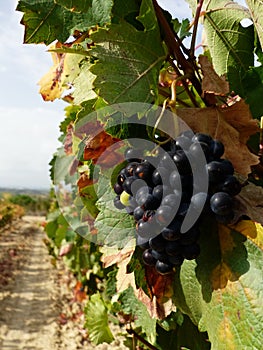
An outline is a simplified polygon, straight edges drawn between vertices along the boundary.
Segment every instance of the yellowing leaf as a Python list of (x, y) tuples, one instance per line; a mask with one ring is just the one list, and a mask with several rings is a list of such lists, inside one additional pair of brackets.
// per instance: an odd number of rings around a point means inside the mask
[(259, 131), (259, 127), (257, 121), (253, 120), (249, 110), (249, 106), (242, 100), (229, 107), (189, 108), (181, 108), (177, 109), (178, 116), (183, 119), (194, 132), (202, 132), (207, 133), (223, 142), (225, 146), (225, 152), (224, 157), (231, 161), (236, 171), (246, 177), (251, 171), (251, 166), (258, 163), (258, 157), (251, 153), (246, 146), (249, 137)]
[(243, 220), (239, 222), (236, 225), (232, 226), (235, 231), (242, 233), (245, 237), (255, 243), (257, 247), (259, 247), (262, 251), (263, 249), (263, 227), (260, 223), (256, 223), (250, 220)]

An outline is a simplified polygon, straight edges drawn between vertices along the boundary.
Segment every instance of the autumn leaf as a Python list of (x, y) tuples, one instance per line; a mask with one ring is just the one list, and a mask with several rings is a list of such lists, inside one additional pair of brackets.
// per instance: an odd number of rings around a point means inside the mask
[(244, 186), (243, 186), (242, 190), (239, 195), (235, 197), (237, 209), (241, 214), (246, 215), (252, 220), (256, 222), (261, 223), (263, 226), (263, 188), (259, 186), (257, 186), (252, 183), (249, 183)]
[(223, 157), (229, 159), (232, 163), (236, 171), (246, 177), (251, 171), (251, 166), (258, 163), (258, 157), (249, 151), (246, 144), (250, 136), (259, 131), (258, 122), (252, 119), (249, 109), (249, 107), (242, 99), (231, 106), (227, 107), (187, 108), (181, 108), (177, 109), (178, 116), (183, 119), (194, 132), (202, 132), (210, 134), (214, 138), (220, 140), (225, 146), (225, 152)]
[(202, 84), (202, 90), (204, 95), (206, 99), (209, 98), (209, 99), (214, 101), (213, 105), (214, 104), (216, 103), (216, 95), (224, 96), (228, 94), (229, 92), (229, 84), (226, 79), (225, 76), (219, 76), (215, 71), (212, 64), (207, 56), (203, 55), (199, 55), (199, 64), (200, 64), (203, 75)]

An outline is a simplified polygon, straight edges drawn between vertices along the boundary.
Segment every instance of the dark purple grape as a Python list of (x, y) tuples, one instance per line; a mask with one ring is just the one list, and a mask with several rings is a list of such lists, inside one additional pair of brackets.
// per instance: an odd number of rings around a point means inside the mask
[(228, 215), (232, 212), (233, 204), (232, 197), (231, 199), (230, 195), (224, 192), (217, 192), (211, 197), (210, 201), (210, 205), (213, 212), (218, 215)]
[(155, 216), (158, 223), (166, 225), (170, 223), (170, 222), (173, 218), (176, 213), (175, 213), (174, 209), (169, 206), (165, 206), (161, 205), (157, 210)]
[(192, 141), (193, 142), (202, 142), (208, 144), (206, 145), (210, 145), (213, 139), (212, 138), (210, 135), (202, 133), (197, 133), (193, 136)]
[(210, 197), (207, 193), (201, 192), (199, 192), (192, 196), (191, 200), (191, 204), (194, 210), (201, 213), (202, 211), (206, 210), (209, 205)]
[(176, 137), (176, 141), (175, 144), (177, 149), (188, 150), (191, 145), (192, 141), (187, 137), (186, 137), (183, 135)]
[(155, 267), (157, 272), (160, 274), (165, 275), (173, 272), (173, 265), (171, 263), (167, 262), (163, 262), (158, 260), (156, 263)]
[(169, 178), (169, 172), (166, 168), (162, 167), (159, 167), (153, 171), (152, 178), (152, 182), (155, 186), (163, 184), (166, 184)]
[(186, 152), (185, 152), (182, 150), (178, 150), (173, 157), (174, 162), (180, 174), (191, 174), (191, 165), (187, 156)]
[(207, 164), (206, 167), (208, 174), (209, 183), (212, 184), (217, 184), (225, 179), (226, 174), (222, 165), (222, 162), (216, 161), (212, 161)]
[(132, 176), (134, 176), (134, 172), (139, 163), (137, 162), (130, 162), (132, 163), (128, 163), (125, 169), (125, 174), (127, 177)]
[(124, 191), (125, 191), (131, 195), (133, 195), (132, 189), (132, 185), (135, 180), (136, 180), (138, 179), (134, 176), (131, 176), (126, 178), (122, 185)]
[(226, 192), (227, 193), (231, 196), (234, 196), (240, 193), (242, 187), (240, 183), (236, 177), (232, 175), (228, 175), (225, 179), (224, 182), (218, 185), (218, 191)]
[(156, 236), (149, 239), (149, 244), (150, 248), (158, 252), (163, 252), (165, 248), (166, 242), (162, 235), (160, 234)]
[(122, 169), (119, 174), (117, 178), (117, 183), (122, 186), (124, 182), (127, 177), (125, 173), (125, 169)]
[(211, 156), (215, 159), (219, 159), (223, 156), (224, 152), (224, 146), (222, 142), (218, 140), (212, 140), (211, 144), (210, 145), (210, 152)]
[(162, 205), (165, 206), (170, 206), (172, 208), (178, 209), (180, 203), (180, 199), (182, 198), (178, 198), (173, 192), (173, 194), (169, 194), (164, 197), (163, 196)]
[(196, 259), (200, 254), (200, 247), (198, 243), (194, 243), (194, 244), (184, 246), (182, 249), (182, 254), (185, 259), (190, 260)]
[(143, 252), (142, 257), (144, 264), (148, 265), (149, 266), (155, 266), (156, 262), (156, 260), (153, 256), (152, 254), (152, 250), (150, 249), (148, 249)]
[(152, 250), (152, 254), (155, 259), (163, 262), (168, 262), (168, 257), (166, 253), (164, 252), (159, 252), (153, 249)]
[(167, 243), (165, 249), (167, 255), (175, 256), (181, 253), (182, 249), (182, 247), (179, 241), (178, 240), (176, 241), (167, 241)]
[(201, 142), (194, 142), (189, 149), (189, 153), (191, 157), (193, 164), (198, 165), (203, 159), (204, 156), (207, 160), (209, 158), (210, 154), (210, 149), (207, 143)]
[(184, 261), (184, 257), (180, 254), (176, 255), (173, 255), (175, 256), (169, 255), (168, 260), (171, 264), (175, 266), (179, 266), (182, 265), (183, 261)]
[(125, 206), (121, 203), (119, 194), (118, 196), (115, 197), (113, 201), (115, 207), (120, 210), (125, 208)]
[(138, 206), (134, 209), (133, 214), (135, 221), (139, 221), (141, 218), (142, 220), (142, 218), (144, 214), (144, 210), (139, 206)]
[(221, 163), (222, 171), (223, 171), (225, 175), (233, 175), (234, 173), (234, 168), (232, 164), (229, 160), (225, 159), (220, 159), (219, 162)]
[(153, 170), (153, 166), (149, 163), (148, 162), (144, 162), (138, 165), (137, 166), (134, 171), (135, 176), (136, 176), (140, 179), (147, 181), (151, 181), (152, 177)]
[(189, 138), (191, 141), (194, 135), (194, 134), (192, 130), (186, 130), (182, 132), (178, 135), (180, 136), (183, 136)]
[(161, 232), (164, 239), (168, 241), (174, 241), (180, 238), (180, 231), (176, 231), (171, 228), (167, 227), (166, 227), (161, 231), (163, 232)]
[(142, 249), (149, 249), (149, 243), (148, 239), (143, 238), (139, 235), (137, 235), (136, 240), (136, 244)]
[(120, 183), (115, 183), (114, 188), (114, 192), (118, 195), (119, 195), (123, 192), (123, 188), (122, 185), (118, 184)]
[(143, 205), (145, 201), (145, 198), (147, 198), (147, 195), (152, 193), (152, 188), (147, 186), (143, 186), (136, 192), (135, 197), (135, 198), (139, 206)]

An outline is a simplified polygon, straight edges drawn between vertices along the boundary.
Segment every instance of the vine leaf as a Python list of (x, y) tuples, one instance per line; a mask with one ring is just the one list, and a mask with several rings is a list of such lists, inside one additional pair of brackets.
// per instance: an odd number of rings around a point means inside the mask
[(178, 116), (183, 119), (194, 132), (202, 132), (210, 134), (213, 138), (221, 140), (225, 146), (225, 150), (224, 157), (231, 161), (236, 171), (246, 177), (251, 171), (251, 166), (258, 163), (258, 157), (251, 153), (247, 148), (246, 143), (249, 137), (259, 131), (258, 122), (252, 119), (249, 109), (249, 107), (242, 99), (231, 106), (223, 108), (221, 107), (195, 108), (183, 108), (177, 109)]
[(253, 21), (261, 44), (262, 49), (263, 51), (263, 5), (261, 1), (250, 0), (246, 0), (246, 3), (249, 9), (249, 12), (251, 17)]
[(206, 34), (207, 42), (216, 72), (220, 75), (226, 74), (230, 82), (230, 88), (238, 93), (242, 92), (242, 79), (245, 73), (254, 63), (254, 58), (253, 54), (254, 46), (254, 30), (252, 26), (245, 28), (240, 23), (242, 19), (249, 18), (249, 14), (246, 8), (235, 3), (236, 2), (225, 0), (210, 0), (202, 7), (205, 12), (204, 27)]
[(229, 92), (229, 84), (224, 76), (219, 76), (215, 71), (211, 62), (208, 58), (208, 57), (204, 55), (200, 55), (199, 58), (199, 64), (201, 65), (201, 69), (203, 74), (202, 87), (202, 91), (205, 93), (213, 94), (218, 95), (227, 95)]
[(263, 188), (259, 186), (254, 185), (253, 183), (250, 183), (245, 186), (242, 189), (241, 193), (237, 196), (236, 195), (237, 203), (237, 208), (242, 215), (247, 215), (250, 219), (263, 225)]
[[(16, 9), (19, 11), (24, 12), (21, 22), (25, 27), (24, 43), (44, 43), (48, 45), (56, 40), (64, 42), (72, 35), (74, 30), (85, 31), (94, 26), (99, 24), (102, 25), (110, 22), (111, 15), (112, 1), (110, 0), (99, 0), (91, 2), (78, 2), (78, 9), (85, 7), (86, 11), (87, 12), (79, 13), (74, 12), (67, 8), (69, 1), (63, 0), (58, 1), (62, 6), (52, 0), (20, 0)], [(76, 1), (72, 1), (72, 7), (76, 5)]]
[[(159, 71), (165, 58), (165, 54), (157, 27), (148, 31), (138, 31), (131, 25), (126, 22), (122, 21), (121, 24), (112, 24), (109, 29), (101, 28), (90, 36), (96, 45), (90, 53), (98, 59), (91, 68), (91, 72), (97, 76), (94, 83), (96, 93), (103, 98), (109, 103), (116, 103), (129, 101), (138, 102), (152, 102), (154, 99), (152, 92), (158, 84)], [(144, 19), (144, 23), (150, 24), (147, 15)], [(144, 15), (140, 13), (141, 17)]]
[(263, 238), (261, 225), (248, 221), (241, 221), (238, 225), (230, 227), (219, 225), (217, 231), (210, 225), (206, 223), (202, 230), (200, 242), (202, 252), (196, 262), (190, 261), (184, 262), (174, 281), (174, 300), (177, 306), (183, 310), (202, 331), (207, 331), (214, 350), (249, 348), (252, 343), (255, 348), (260, 348), (262, 343), (262, 327), (263, 313), (262, 296), (263, 274), (262, 267), (263, 255), (262, 246)]
[(109, 343), (113, 341), (114, 339), (108, 325), (108, 318), (107, 309), (104, 302), (101, 297), (102, 296), (98, 293), (91, 296), (85, 308), (85, 312), (86, 320), (85, 327), (87, 327), (89, 334), (90, 340), (97, 345), (104, 342)]
[(127, 213), (125, 209), (121, 210), (116, 209), (113, 203), (113, 200), (116, 195), (112, 189), (110, 179), (105, 176), (101, 174), (99, 177), (97, 194), (99, 199), (96, 204), (100, 211), (95, 221), (95, 227), (98, 231), (97, 237), (99, 242), (107, 246), (112, 247), (122, 248), (126, 246), (133, 247), (134, 245), (135, 230), (134, 221), (132, 217)]

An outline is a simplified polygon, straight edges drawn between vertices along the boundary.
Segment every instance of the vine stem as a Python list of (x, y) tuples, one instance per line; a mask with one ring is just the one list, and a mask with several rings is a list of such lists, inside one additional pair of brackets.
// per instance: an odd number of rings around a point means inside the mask
[(188, 76), (199, 95), (202, 96), (202, 89), (200, 81), (196, 77), (194, 68), (186, 58), (181, 50), (180, 43), (177, 41), (173, 31), (170, 26), (165, 17), (161, 8), (158, 4), (156, 0), (152, 0), (156, 15), (159, 22), (164, 31), (165, 35), (165, 41), (169, 50), (170, 54), (176, 59), (179, 68), (181, 68), (184, 72), (184, 74)]
[(147, 346), (147, 349), (152, 350), (159, 350), (156, 347), (151, 344), (137, 333), (131, 328), (129, 329), (127, 329), (127, 333), (134, 336), (137, 339), (142, 343)]
[(192, 37), (190, 49), (190, 56), (192, 59), (195, 58), (194, 51), (195, 53), (195, 47), (197, 32), (199, 19), (200, 15), (204, 0), (199, 0), (196, 10), (194, 21), (194, 24)]

